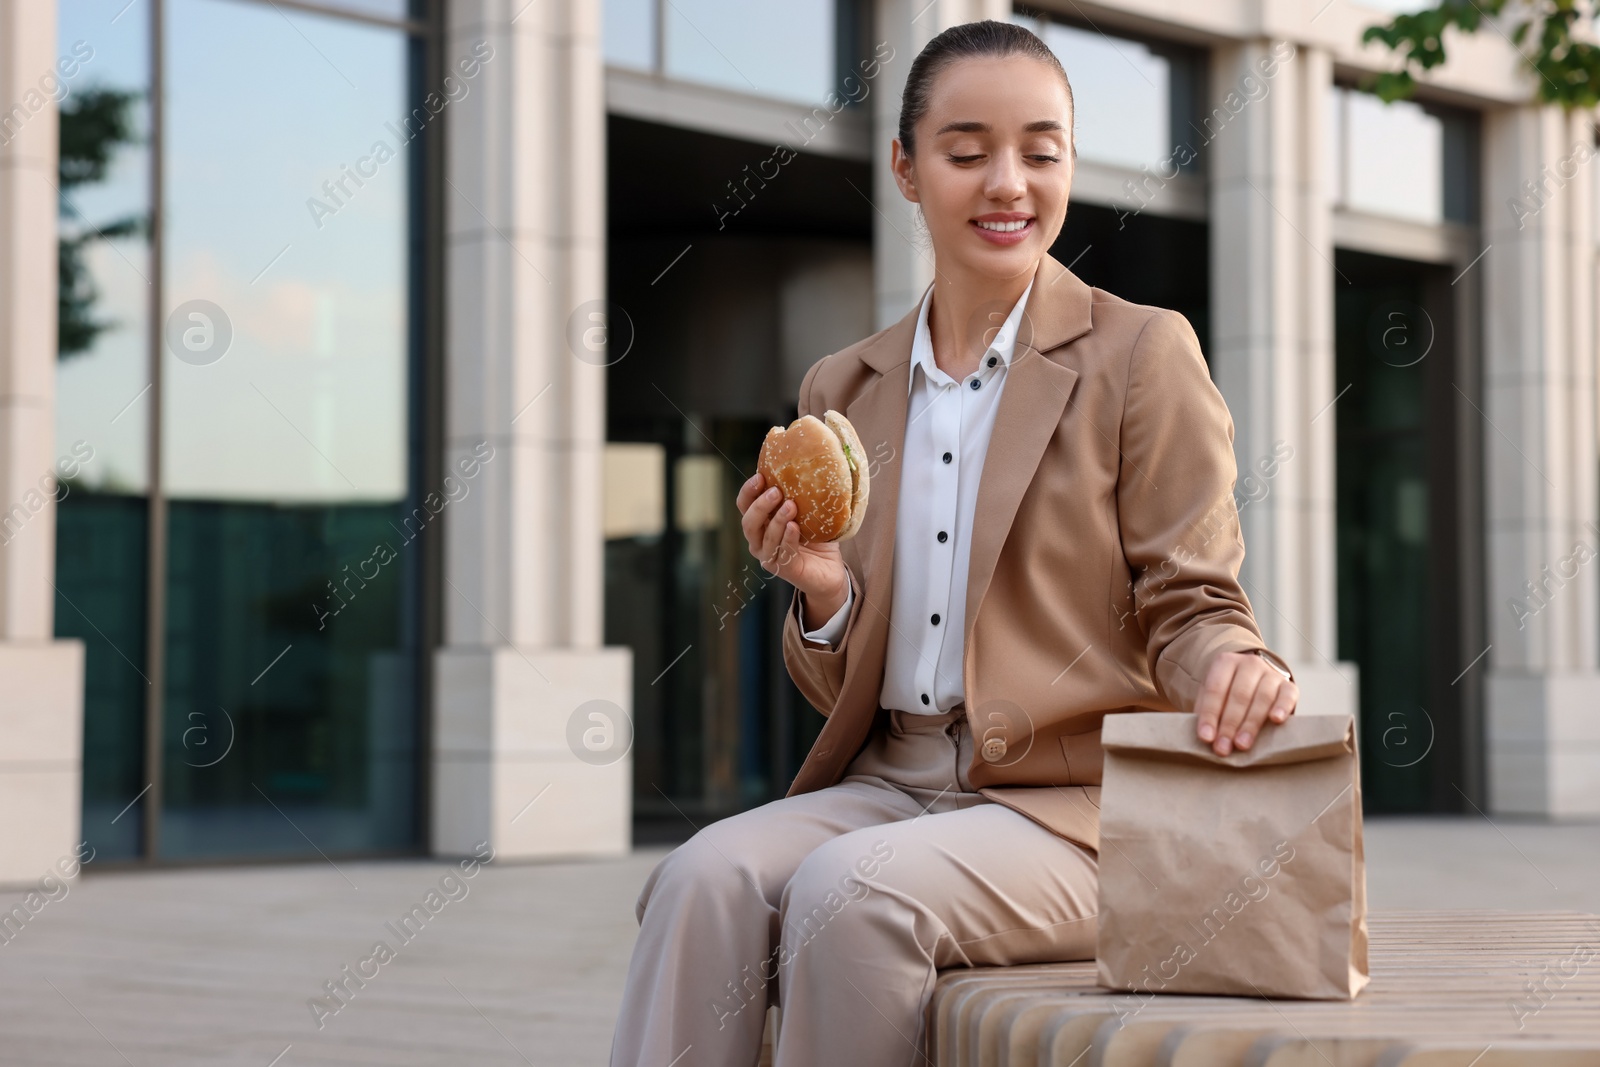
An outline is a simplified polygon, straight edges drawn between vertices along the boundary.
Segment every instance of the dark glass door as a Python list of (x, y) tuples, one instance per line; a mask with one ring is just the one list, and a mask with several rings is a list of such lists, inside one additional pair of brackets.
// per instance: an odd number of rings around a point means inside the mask
[(1458, 442), (1458, 421), (1471, 387), (1453, 337), (1454, 293), (1442, 268), (1366, 254), (1338, 252), (1336, 262), (1337, 567), (1339, 658), (1358, 664), (1364, 800), (1369, 812), (1419, 812), (1458, 809), (1467, 702), (1459, 673), (1465, 663), (1459, 653), (1464, 632), (1462, 479), (1464, 458)]

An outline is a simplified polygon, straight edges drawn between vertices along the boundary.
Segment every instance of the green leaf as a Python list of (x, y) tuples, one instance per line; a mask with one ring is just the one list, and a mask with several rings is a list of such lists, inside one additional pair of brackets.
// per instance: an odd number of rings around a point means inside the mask
[[(1524, 54), (1524, 63), (1532, 77), (1533, 99), (1561, 105), (1567, 109), (1594, 107), (1600, 98), (1600, 46), (1574, 36), (1578, 18), (1593, 19), (1600, 15), (1600, 0), (1518, 0), (1528, 15), (1513, 28), (1510, 42)], [(1508, 0), (1441, 0), (1435, 6), (1393, 18), (1389, 22), (1364, 28), (1362, 43), (1381, 42), (1400, 59), (1400, 70), (1376, 76), (1370, 83), (1373, 91), (1387, 103), (1410, 96), (1416, 90), (1416, 75), (1447, 62), (1446, 30), (1452, 28), (1464, 34), (1478, 33), (1486, 17), (1499, 15), (1506, 9)]]

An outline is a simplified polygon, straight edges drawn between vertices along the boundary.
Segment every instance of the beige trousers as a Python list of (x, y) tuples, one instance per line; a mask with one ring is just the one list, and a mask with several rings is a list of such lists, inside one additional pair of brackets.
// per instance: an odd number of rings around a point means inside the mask
[(640, 924), (611, 1051), (611, 1067), (753, 1067), (759, 1056), (768, 1004), (782, 1006), (774, 1067), (887, 1067), (925, 1063), (925, 1011), (939, 969), (1094, 958), (1097, 906), (1097, 856), (974, 791), (964, 773), (974, 750), (964, 711), (960, 707), (936, 716), (882, 710), (866, 745), (835, 786), (774, 801), (707, 826), (664, 858), (647, 878), (635, 908)]

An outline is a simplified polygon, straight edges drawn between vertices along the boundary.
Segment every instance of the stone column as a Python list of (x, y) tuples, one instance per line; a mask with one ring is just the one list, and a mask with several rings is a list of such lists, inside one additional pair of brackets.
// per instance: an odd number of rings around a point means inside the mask
[(933, 279), (933, 250), (925, 229), (916, 222), (916, 205), (902, 197), (891, 170), (891, 141), (897, 136), (902, 97), (911, 63), (928, 41), (949, 26), (985, 19), (1008, 21), (1011, 8), (1010, 0), (875, 0), (874, 37), (867, 51), (884, 42), (894, 50), (873, 83), (873, 154), (874, 248), (877, 304), (875, 329), (886, 328), (905, 315)]
[(0, 512), (0, 735), (6, 739), (0, 763), (0, 810), (8, 814), (0, 840), (0, 885), (34, 881), (77, 844), (80, 829), (83, 675), (83, 646), (78, 640), (53, 640), (55, 516), (54, 424), (55, 420), (58, 112), (47, 91), (56, 66), (56, 7), (53, 0), (0, 0)]
[(445, 472), (453, 473), (467, 456), (485, 456), (470, 498), (452, 506), (445, 535), (443, 648), (436, 659), (432, 764), (432, 842), (439, 854), (462, 854), (487, 839), (501, 858), (626, 852), (630, 843), (631, 799), (631, 650), (602, 647), (603, 541), (601, 477), (605, 434), (605, 362), (621, 358), (632, 332), (624, 322), (609, 322), (604, 289), (605, 132), (599, 0), (526, 4), (524, 0), (460, 0), (450, 5), (444, 60), (448, 70), (475, 59), (481, 66), (470, 98), (450, 108), (445, 172), (447, 282)]
[(1337, 661), (1337, 601), (1335, 579), (1335, 433), (1331, 211), (1325, 186), (1326, 96), (1332, 77), (1329, 53), (1283, 41), (1261, 39), (1220, 46), (1213, 51), (1210, 108), (1198, 137), (1210, 171), (1212, 373), (1233, 414), (1240, 493), (1247, 501), (1240, 514), (1247, 550), (1241, 576), (1265, 639), (1290, 662), (1300, 682), (1303, 709), (1356, 713), (1358, 702), (1355, 663)]
[(1600, 524), (1597, 520), (1596, 351), (1593, 318), (1596, 297), (1593, 114), (1530, 106), (1485, 113), (1484, 125), (1484, 278), (1484, 414), (1492, 428), (1485, 440), (1489, 636), (1487, 701), (1489, 802), (1493, 811), (1561, 816), (1600, 814), (1600, 630), (1597, 626), (1597, 580), (1600, 576)]

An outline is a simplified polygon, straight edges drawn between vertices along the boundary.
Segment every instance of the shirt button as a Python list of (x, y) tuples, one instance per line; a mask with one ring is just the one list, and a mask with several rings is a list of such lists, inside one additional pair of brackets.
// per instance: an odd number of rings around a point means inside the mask
[(975, 391), (981, 387), (981, 381), (977, 378), (970, 379), (970, 387)]
[(942, 458), (944, 463), (948, 464), (952, 462), (952, 453), (948, 452), (944, 452)]
[(938, 625), (940, 620), (940, 616), (938, 613), (934, 613), (931, 617), (931, 621), (934, 626)]
[(1005, 740), (996, 736), (984, 741), (981, 751), (985, 760), (989, 762), (996, 762), (1005, 756), (1007, 749)]
[(937, 535), (937, 540), (941, 543), (948, 541), (948, 534), (944, 531), (939, 531)]
[(928, 705), (930, 702), (928, 694), (924, 693), (921, 696), (921, 701), (924, 705)]
[(988, 366), (992, 367), (996, 365), (998, 361), (998, 357), (991, 356), (988, 360)]

